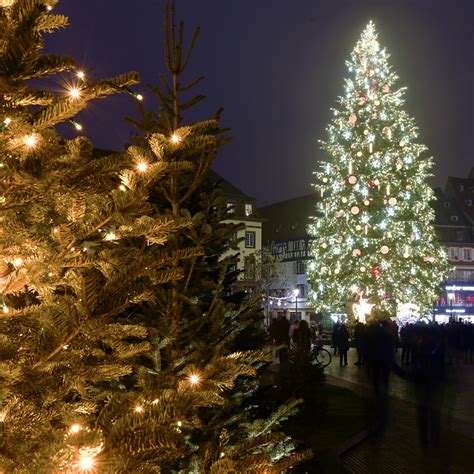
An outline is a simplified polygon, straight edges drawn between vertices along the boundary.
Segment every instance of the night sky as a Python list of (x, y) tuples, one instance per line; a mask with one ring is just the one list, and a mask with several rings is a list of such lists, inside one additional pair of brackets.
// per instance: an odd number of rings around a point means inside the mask
[[(260, 205), (311, 193), (312, 173), (323, 156), (317, 141), (325, 138), (325, 128), (331, 117), (330, 109), (343, 91), (343, 81), (348, 75), (345, 63), (358, 37), (369, 20), (375, 21), (381, 43), (391, 55), (390, 61), (400, 78), (398, 86), (408, 86), (406, 108), (415, 118), (420, 130), (420, 141), (428, 146), (435, 159), (434, 184), (444, 187), (447, 175), (466, 177), (474, 164), (471, 142), (474, 134), (473, 92), (474, 0), (255, 0), (177, 0), (178, 18), (184, 19), (189, 33), (197, 25), (201, 26), (201, 33), (189, 71), (189, 78), (202, 74), (206, 77), (199, 89), (208, 99), (196, 108), (189, 120), (207, 119), (220, 107), (224, 107), (223, 126), (230, 127), (234, 140), (221, 151), (214, 166), (217, 171), (245, 192), (255, 197)], [(143, 80), (135, 89), (145, 94), (148, 106), (156, 108), (146, 91), (145, 83), (158, 83), (158, 74), (164, 71), (162, 32), (162, 0), (62, 0), (56, 10), (70, 17), (71, 27), (50, 36), (47, 41), (48, 51), (71, 55), (94, 81), (131, 70), (139, 71)], [(136, 114), (135, 102), (129, 95), (93, 102), (79, 118), (96, 147), (120, 150), (130, 138), (131, 128), (121, 117)], [(61, 128), (72, 136), (71, 126)]]

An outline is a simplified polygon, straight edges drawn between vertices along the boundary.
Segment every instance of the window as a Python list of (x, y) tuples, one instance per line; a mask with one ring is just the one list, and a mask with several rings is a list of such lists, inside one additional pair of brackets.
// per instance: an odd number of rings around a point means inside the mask
[(464, 240), (464, 231), (457, 231), (457, 240), (460, 241)]
[(470, 207), (472, 206), (472, 201), (471, 199), (467, 199), (466, 201), (465, 199), (465, 204)]
[(295, 250), (295, 251), (300, 249), (300, 242), (298, 241), (293, 241), (292, 244), (293, 250)]
[(253, 211), (253, 207), (252, 204), (248, 203), (245, 203), (245, 216), (249, 216), (252, 215)]
[(450, 202), (448, 201), (444, 201), (444, 207), (449, 208), (450, 206)]
[(451, 217), (451, 221), (455, 222), (458, 221), (458, 216), (456, 215), (452, 215)]
[(232, 214), (235, 212), (235, 203), (231, 201), (228, 201), (227, 204), (227, 211)]
[(464, 186), (460, 184), (460, 185), (457, 186), (458, 191), (464, 191)]
[(464, 248), (463, 251), (463, 260), (471, 261), (471, 248)]
[(306, 271), (306, 266), (304, 261), (297, 261), (296, 264), (296, 273), (299, 274), (304, 274)]
[(448, 251), (449, 259), (450, 260), (459, 260), (459, 251), (460, 249), (456, 247), (450, 247)]
[(297, 288), (299, 291), (298, 298), (305, 298), (306, 296), (306, 285), (302, 284), (298, 284), (297, 287)]
[(228, 273), (234, 273), (237, 269), (237, 268), (236, 264), (232, 264), (228, 266)]
[(255, 244), (256, 236), (255, 232), (251, 231), (246, 231), (245, 234), (245, 248), (255, 248)]

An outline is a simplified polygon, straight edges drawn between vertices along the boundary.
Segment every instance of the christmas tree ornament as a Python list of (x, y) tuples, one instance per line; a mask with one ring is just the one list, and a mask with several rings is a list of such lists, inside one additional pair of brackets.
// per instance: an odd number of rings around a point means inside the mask
[(357, 206), (353, 206), (351, 209), (351, 213), (354, 215), (355, 215), (359, 214), (360, 210), (361, 209)]
[(351, 124), (355, 124), (357, 120), (357, 116), (353, 114), (352, 113), (349, 117), (348, 122)]
[(356, 248), (356, 249), (353, 250), (352, 255), (355, 257), (359, 257), (361, 254), (361, 250)]
[(379, 266), (375, 265), (376, 266), (373, 266), (371, 270), (371, 274), (376, 278), (379, 278), (381, 274), (381, 271)]
[(395, 206), (397, 203), (397, 199), (394, 197), (392, 197), (388, 199), (388, 204), (392, 206)]
[(349, 175), (348, 181), (351, 185), (355, 185), (357, 182), (357, 177), (353, 175), (351, 175), (350, 177)]
[(384, 84), (382, 87), (382, 92), (386, 93), (389, 92), (390, 88), (388, 84)]
[(380, 252), (385, 255), (389, 253), (389, 247), (385, 245), (384, 245), (380, 248)]

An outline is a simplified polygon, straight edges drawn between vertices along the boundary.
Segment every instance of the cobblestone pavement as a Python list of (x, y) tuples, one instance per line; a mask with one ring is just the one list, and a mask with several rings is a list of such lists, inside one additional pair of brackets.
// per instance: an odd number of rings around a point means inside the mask
[[(420, 430), (420, 413), (419, 406), (416, 402), (416, 386), (393, 374), (390, 379), (388, 404), (384, 406), (383, 413), (387, 413), (386, 424), (372, 427), (370, 434), (361, 442), (342, 453), (341, 458), (347, 472), (376, 474), (393, 473), (447, 473), (474, 473), (474, 366), (460, 362), (456, 365), (448, 367), (448, 382), (442, 392), (441, 414), (439, 429), (434, 428), (430, 431), (429, 426), (438, 420), (435, 416), (427, 416), (428, 429)], [(333, 357), (332, 363), (326, 368), (327, 382), (348, 388), (362, 395), (373, 398), (373, 390), (364, 368), (355, 365), (355, 349), (350, 349), (347, 366), (340, 366), (338, 357)], [(429, 434), (425, 443), (420, 437), (420, 432)]]

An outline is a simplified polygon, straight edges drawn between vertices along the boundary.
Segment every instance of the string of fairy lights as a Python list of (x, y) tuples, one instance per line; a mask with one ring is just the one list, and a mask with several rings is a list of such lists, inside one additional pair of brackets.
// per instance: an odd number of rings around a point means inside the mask
[[(73, 453), (73, 459), (64, 467), (71, 468), (78, 472), (87, 473), (96, 472), (99, 464), (100, 455), (104, 448), (103, 441), (94, 446), (82, 446), (78, 449), (73, 438), (79, 436), (85, 431), (90, 431), (90, 428), (75, 420), (67, 430), (65, 436), (66, 441)], [(87, 89), (88, 83), (87, 77), (84, 71), (80, 70), (76, 72), (76, 76), (80, 83), (68, 87), (67, 94), (71, 100), (80, 100)], [(19, 140), (29, 152), (41, 145), (41, 135), (37, 133), (27, 133)], [(20, 269), (24, 263), (22, 257), (16, 257), (11, 263), (6, 263), (8, 269), (4, 274), (0, 269), (0, 280), (8, 277), (11, 273)], [(198, 371), (194, 371), (184, 377), (184, 382), (191, 388), (197, 388), (203, 381), (203, 376)], [(146, 416), (146, 410), (149, 405), (155, 405), (159, 403), (158, 398), (152, 401), (133, 405), (131, 409), (136, 415)], [(135, 164), (136, 172), (142, 174), (148, 171), (150, 164), (141, 158)], [(99, 229), (104, 235), (103, 240), (108, 241), (113, 241), (117, 239), (117, 235), (113, 230)], [(176, 131), (169, 136), (170, 143), (177, 146), (182, 140), (182, 136)], [(7, 130), (12, 125), (13, 119), (7, 116), (0, 125), (0, 132)], [(119, 191), (127, 192), (127, 176), (121, 176), (121, 183), (118, 187)], [(127, 92), (140, 102), (144, 100), (143, 95), (128, 88)], [(70, 118), (69, 122), (79, 132), (83, 131), (83, 125), (76, 120)], [(0, 310), (6, 315), (11, 314), (11, 310), (3, 300), (0, 304)], [(184, 422), (177, 420), (175, 429), (180, 433)], [(84, 246), (81, 251), (88, 252), (90, 247)], [(63, 344), (63, 350), (69, 349), (69, 344)], [(54, 227), (53, 234), (57, 234), (60, 230)], [(73, 246), (70, 250), (74, 252), (80, 250)], [(0, 168), (4, 167), (4, 163), (0, 163)], [(53, 276), (51, 272), (48, 276)], [(1, 417), (3, 412), (0, 412)]]

